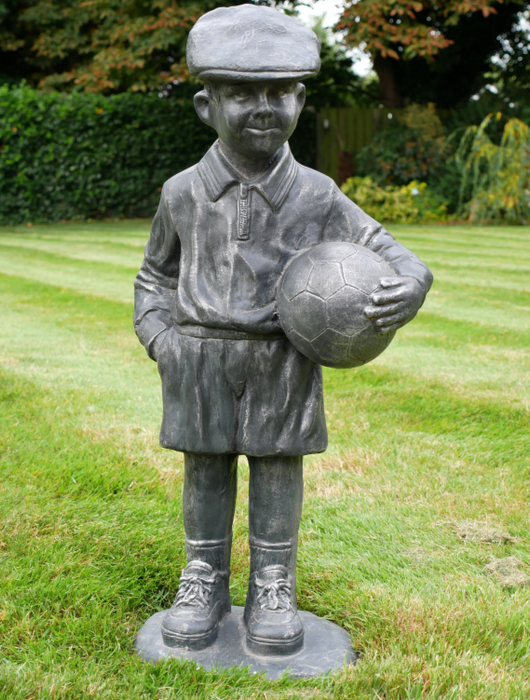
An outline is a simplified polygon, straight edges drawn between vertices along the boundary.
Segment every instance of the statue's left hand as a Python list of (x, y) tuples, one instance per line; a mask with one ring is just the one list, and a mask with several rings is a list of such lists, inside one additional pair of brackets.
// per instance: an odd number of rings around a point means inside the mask
[(382, 279), (378, 290), (371, 295), (370, 300), (372, 305), (364, 309), (365, 315), (372, 320), (377, 331), (382, 334), (397, 330), (413, 319), (423, 303), (425, 292), (421, 284), (413, 277), (388, 277)]

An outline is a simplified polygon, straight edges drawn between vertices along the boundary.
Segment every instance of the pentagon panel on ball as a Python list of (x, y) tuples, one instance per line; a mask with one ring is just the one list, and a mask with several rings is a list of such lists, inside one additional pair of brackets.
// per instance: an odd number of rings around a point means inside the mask
[(374, 359), (388, 346), (396, 331), (383, 335), (377, 332), (372, 322), (364, 315), (364, 310), (370, 303), (370, 296), (379, 286), (382, 278), (395, 276), (395, 272), (380, 256), (363, 246), (346, 242), (330, 242), (318, 245), (305, 251), (293, 258), (286, 268), (280, 282), (278, 294), (278, 311), (281, 324), (288, 338), (300, 352), (318, 364), (336, 368), (350, 368), (362, 365)]

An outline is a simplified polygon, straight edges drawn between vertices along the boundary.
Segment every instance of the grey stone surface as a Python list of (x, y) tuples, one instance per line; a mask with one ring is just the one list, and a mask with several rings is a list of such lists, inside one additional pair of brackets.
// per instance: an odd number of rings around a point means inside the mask
[(346, 664), (355, 664), (357, 656), (351, 647), (350, 637), (347, 632), (331, 622), (304, 611), (298, 611), (305, 631), (304, 646), (299, 652), (290, 656), (260, 656), (252, 654), (247, 650), (245, 640), (246, 631), (243, 621), (243, 607), (232, 606), (232, 612), (220, 622), (218, 639), (212, 646), (200, 651), (188, 651), (181, 649), (167, 647), (163, 642), (161, 632), (161, 623), (167, 611), (162, 611), (149, 618), (137, 635), (135, 645), (137, 653), (146, 661), (155, 662), (170, 658), (193, 660), (199, 665), (209, 669), (215, 668), (248, 667), (251, 672), (265, 672), (268, 678), (273, 679), (278, 678), (287, 670), (290, 675), (296, 677), (313, 677), (320, 674), (343, 669)]
[[(314, 676), (355, 660), (346, 632), (305, 612), (298, 616), (296, 598), (296, 558), (303, 493), (303, 455), (321, 452), (327, 448), (321, 364), (346, 368), (367, 362), (384, 349), (396, 330), (415, 318), (433, 279), (425, 265), (342, 193), (331, 179), (295, 162), (287, 143), (305, 103), (305, 87), (298, 80), (319, 70), (318, 38), (298, 21), (268, 7), (245, 5), (214, 10), (202, 16), (190, 34), (187, 54), (190, 71), (206, 83), (193, 99), (199, 118), (217, 132), (218, 140), (198, 164), (165, 182), (142, 265), (135, 282), (135, 329), (150, 358), (157, 361), (163, 393), (162, 447), (184, 452), (183, 522), (186, 534), (187, 562), (171, 612), (154, 615), (138, 633), (137, 650), (144, 659), (188, 658), (208, 667), (249, 666), (252, 671), (265, 671), (273, 679), (288, 669), (294, 676)], [(250, 571), (244, 627), (238, 607), (220, 623), (219, 639), (211, 643), (228, 599), (233, 517), (237, 498), (237, 455), (246, 455), (249, 463), (249, 529)], [(285, 282), (285, 305), (277, 297), (278, 286), (292, 259), (301, 254), (309, 255), (310, 267)], [(193, 651), (178, 651), (164, 642), (182, 644)]]
[(294, 18), (267, 7), (245, 4), (235, 7), (214, 9), (201, 17), (190, 31), (187, 44), (187, 61), (190, 73), (204, 81), (248, 81), (249, 77), (256, 80), (299, 80), (317, 74), (320, 68), (320, 44), (316, 34)]

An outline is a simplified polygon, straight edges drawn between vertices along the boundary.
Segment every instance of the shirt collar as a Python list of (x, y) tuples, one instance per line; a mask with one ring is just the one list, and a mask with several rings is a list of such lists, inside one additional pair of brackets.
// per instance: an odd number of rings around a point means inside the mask
[[(297, 164), (291, 153), (287, 142), (279, 151), (264, 175), (259, 180), (248, 182), (248, 189), (257, 189), (274, 210), (278, 210), (287, 196), (294, 182), (297, 172)], [(241, 183), (242, 179), (231, 167), (219, 150), (219, 141), (216, 141), (196, 167), (211, 200), (216, 201), (233, 185)]]

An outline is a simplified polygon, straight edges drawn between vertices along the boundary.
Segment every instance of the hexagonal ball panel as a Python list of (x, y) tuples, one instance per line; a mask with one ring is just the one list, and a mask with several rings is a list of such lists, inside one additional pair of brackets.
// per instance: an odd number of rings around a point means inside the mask
[(364, 309), (369, 303), (368, 295), (350, 286), (346, 286), (330, 297), (326, 303), (327, 315), (327, 327), (328, 327), (350, 337), (371, 323), (364, 313)]
[(341, 270), (341, 264), (336, 262), (327, 262), (315, 265), (309, 276), (307, 287), (308, 290), (324, 299), (328, 298), (344, 286), (344, 279)]
[(310, 342), (301, 336), (295, 331), (292, 331), (286, 334), (290, 341), (300, 353), (314, 362), (320, 364), (319, 358), (317, 354), (312, 347)]
[(341, 263), (342, 270), (346, 283), (368, 294), (370, 294), (378, 288), (382, 274), (382, 269), (380, 263), (363, 253), (350, 257)]
[(306, 291), (304, 291), (286, 303), (279, 302), (278, 308), (279, 312), (280, 320), (284, 329), (291, 328), (304, 338), (310, 340), (318, 335), (327, 327), (326, 306), (324, 301), (318, 297)]
[(308, 279), (313, 267), (313, 264), (307, 252), (307, 251), (292, 259), (286, 268), (283, 274), (280, 285), (280, 291), (284, 294), (287, 299), (291, 299), (306, 289)]
[(311, 259), (316, 263), (321, 262), (340, 262), (348, 256), (356, 254), (357, 248), (354, 244), (347, 242), (340, 241), (338, 242), (330, 242), (321, 244), (316, 246), (309, 251)]
[(388, 346), (395, 334), (395, 331), (388, 334), (380, 334), (376, 332), (371, 322), (370, 325), (362, 330), (351, 338), (351, 342), (349, 350), (350, 357), (357, 359), (359, 365), (368, 363), (381, 354)]
[(327, 329), (313, 340), (310, 345), (319, 358), (319, 363), (331, 367), (339, 367), (344, 366), (344, 362), (348, 361), (350, 341), (349, 337), (331, 329)]

